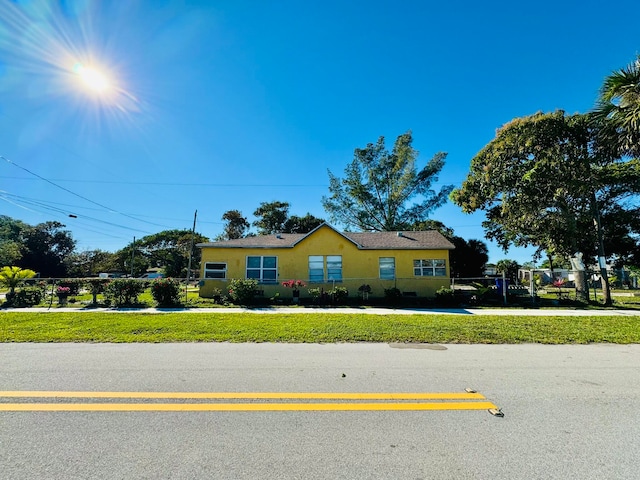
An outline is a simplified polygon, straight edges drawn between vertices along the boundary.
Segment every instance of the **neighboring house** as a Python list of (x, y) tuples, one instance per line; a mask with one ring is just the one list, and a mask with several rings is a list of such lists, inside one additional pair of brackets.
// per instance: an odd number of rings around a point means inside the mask
[(407, 296), (433, 297), (438, 289), (450, 285), (449, 252), (455, 246), (436, 230), (412, 232), (339, 232), (326, 223), (306, 234), (278, 234), (257, 236), (225, 241), (197, 244), (202, 250), (200, 296), (211, 297), (216, 287), (226, 293), (228, 279), (257, 279), (264, 296), (271, 297), (277, 292), (286, 297), (287, 289), (281, 285), (284, 280), (303, 280), (308, 286), (301, 291), (302, 296), (308, 296), (307, 288), (321, 288), (327, 291), (338, 285), (348, 288), (350, 297), (358, 295), (358, 288), (363, 285), (371, 286), (371, 296), (383, 297), (385, 289), (397, 288)]
[(497, 268), (495, 264), (493, 264), (489, 263), (485, 265), (484, 273), (485, 276), (494, 276), (498, 275)]

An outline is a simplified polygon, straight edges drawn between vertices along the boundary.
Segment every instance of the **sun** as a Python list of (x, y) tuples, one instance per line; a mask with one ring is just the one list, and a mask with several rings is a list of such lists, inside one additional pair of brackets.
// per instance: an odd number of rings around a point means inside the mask
[(106, 75), (96, 69), (91, 67), (87, 67), (80, 63), (77, 63), (73, 68), (73, 70), (79, 77), (86, 88), (96, 93), (104, 93), (111, 88), (111, 83)]

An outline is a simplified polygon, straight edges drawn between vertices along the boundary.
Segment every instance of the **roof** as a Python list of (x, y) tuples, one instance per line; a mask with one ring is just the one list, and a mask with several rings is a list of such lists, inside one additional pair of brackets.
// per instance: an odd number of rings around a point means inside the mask
[(360, 250), (401, 249), (444, 249), (451, 250), (456, 247), (437, 230), (390, 232), (340, 232), (327, 224), (322, 224), (311, 232), (304, 234), (295, 234), (285, 233), (266, 235), (262, 235), (231, 240), (196, 244), (201, 248), (292, 248), (304, 239), (312, 235), (318, 230), (324, 227), (328, 227), (354, 244)]

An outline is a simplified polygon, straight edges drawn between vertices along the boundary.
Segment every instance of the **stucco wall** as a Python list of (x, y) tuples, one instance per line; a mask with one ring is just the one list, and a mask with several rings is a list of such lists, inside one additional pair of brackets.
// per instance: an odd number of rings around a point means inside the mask
[[(283, 299), (292, 297), (291, 290), (281, 286), (283, 281), (294, 279), (303, 280), (308, 286), (301, 289), (301, 297), (308, 297), (307, 288), (322, 288), (329, 291), (333, 286), (334, 282), (318, 283), (309, 283), (308, 256), (313, 255), (342, 255), (342, 281), (335, 284), (348, 288), (350, 297), (358, 295), (358, 287), (364, 284), (370, 285), (372, 290), (370, 296), (379, 297), (384, 296), (384, 289), (395, 287), (404, 292), (414, 292), (421, 297), (433, 297), (440, 287), (449, 285), (449, 250), (360, 250), (350, 241), (329, 228), (321, 228), (312, 235), (304, 239), (293, 248), (202, 248), (202, 279), (205, 262), (219, 262), (227, 264), (227, 280), (204, 279), (199, 293), (203, 297), (211, 297), (215, 287), (226, 293), (228, 280), (234, 278), (246, 278), (246, 256), (275, 256), (278, 260), (278, 278), (276, 284), (261, 284), (260, 288), (266, 297), (271, 297), (278, 291)], [(446, 259), (446, 277), (414, 277), (413, 261), (417, 259)], [(395, 257), (396, 280), (380, 280), (379, 275), (379, 257)]]

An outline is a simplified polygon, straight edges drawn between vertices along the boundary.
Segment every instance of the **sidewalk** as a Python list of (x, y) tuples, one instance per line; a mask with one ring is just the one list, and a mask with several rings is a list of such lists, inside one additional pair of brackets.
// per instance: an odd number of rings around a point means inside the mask
[(143, 313), (148, 314), (181, 313), (193, 314), (204, 313), (243, 313), (266, 314), (316, 314), (321, 313), (388, 315), (481, 315), (522, 316), (640, 316), (640, 310), (584, 310), (562, 309), (511, 309), (507, 308), (481, 309), (467, 309), (461, 308), (451, 309), (407, 308), (403, 309), (364, 307), (281, 307), (245, 308), (177, 308), (173, 309), (147, 308), (138, 309), (130, 308), (61, 308), (55, 307), (50, 309), (44, 308), (32, 308), (0, 309), (0, 314), (7, 312), (74, 313), (89, 313), (93, 312), (108, 313)]

